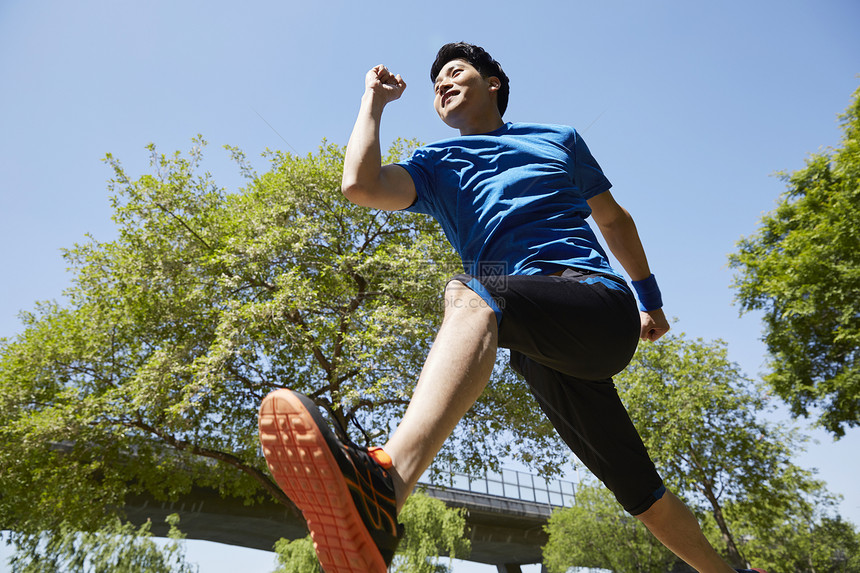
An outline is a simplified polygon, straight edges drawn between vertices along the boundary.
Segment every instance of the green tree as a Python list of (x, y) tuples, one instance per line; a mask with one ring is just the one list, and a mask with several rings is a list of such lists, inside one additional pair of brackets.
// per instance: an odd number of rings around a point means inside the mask
[(655, 343), (641, 345), (631, 365), (616, 378), (619, 393), (668, 487), (683, 498), (705, 521), (714, 543), (735, 567), (747, 567), (761, 553), (745, 546), (745, 540), (754, 535), (762, 547), (783, 543), (776, 529), (786, 516), (810, 515), (816, 510), (830, 507), (832, 500), (821, 481), (813, 479), (812, 473), (791, 463), (792, 456), (803, 448), (804, 438), (790, 428), (762, 420), (767, 408), (765, 394), (741, 373), (737, 365), (729, 361), (724, 343), (688, 339), (682, 335), (669, 335)]
[(770, 356), (770, 372), (765, 379), (779, 396), (786, 401), (795, 415), (808, 417), (814, 407), (819, 424), (837, 436), (843, 436), (846, 429), (860, 424), (860, 314), (856, 308), (860, 296), (860, 198), (860, 92), (858, 88), (842, 120), (843, 136), (840, 148), (812, 155), (801, 170), (782, 176), (788, 187), (773, 211), (764, 215), (757, 233), (739, 241), (738, 252), (730, 256), (730, 265), (739, 271), (735, 278), (736, 298), (743, 311), (763, 310), (764, 337)]
[(860, 535), (852, 524), (843, 520), (838, 516), (820, 515), (818, 511), (780, 516), (774, 520), (771, 535), (762, 536), (753, 531), (740, 529), (742, 535), (746, 536), (745, 552), (757, 566), (766, 570), (775, 570), (820, 573), (860, 573)]
[[(629, 367), (615, 379), (618, 390), (668, 488), (685, 500), (701, 521), (705, 534), (733, 566), (743, 568), (751, 566), (796, 571), (854, 571), (843, 567), (854, 550), (857, 535), (852, 526), (834, 516), (835, 500), (811, 473), (793, 464), (790, 458), (803, 448), (803, 439), (796, 431), (761, 419), (768, 410), (765, 394), (728, 360), (725, 343), (688, 340), (684, 335), (667, 335), (655, 343), (641, 345)], [(636, 524), (589, 489), (578, 489), (576, 507), (556, 513), (549, 527), (550, 541), (544, 553), (558, 571), (570, 566), (606, 567), (616, 571), (666, 570), (666, 556), (649, 548)]]
[(278, 566), (272, 573), (323, 573), (316, 555), (311, 537), (309, 535), (305, 537), (293, 540), (281, 539), (275, 544), (274, 548), (277, 558)]
[[(25, 331), (0, 345), (0, 528), (26, 532), (55, 529), (61, 524), (92, 530), (121, 509), (127, 495), (145, 491), (160, 499), (175, 499), (195, 485), (212, 487), (252, 503), (267, 495), (291, 505), (270, 477), (260, 454), (255, 421), (260, 400), (270, 390), (287, 385), (309, 395), (355, 438), (383, 440), (405, 408), (442, 313), (442, 289), (459, 264), (435, 222), (419, 215), (373, 211), (350, 205), (339, 192), (344, 149), (328, 144), (307, 158), (269, 151), (270, 170), (260, 175), (252, 170), (239, 150), (230, 150), (247, 180), (246, 188), (228, 194), (199, 168), (204, 142), (198, 138), (189, 156), (159, 154), (151, 147), (151, 172), (133, 181), (116, 158), (107, 156), (114, 175), (110, 187), (118, 237), (105, 243), (92, 238), (64, 252), (74, 275), (64, 303), (44, 303), (23, 316)], [(497, 464), (500, 457), (509, 455), (554, 468), (565, 460), (551, 429), (530, 404), (528, 390), (501, 367), (485, 395), (466, 417), (459, 432), (446, 445), (438, 461), (467, 471)], [(411, 144), (397, 143), (386, 158), (393, 161), (407, 153)]]
[(466, 537), (466, 521), (464, 509), (448, 508), (444, 502), (419, 492), (412, 495), (407, 501), (399, 517), (404, 526), (405, 533), (392, 566), (393, 573), (446, 573), (451, 569), (438, 561), (440, 555), (446, 555), (451, 558), (466, 558), (471, 550), (471, 543)]
[(572, 567), (606, 569), (620, 573), (660, 573), (671, 570), (678, 559), (667, 549), (635, 518), (624, 511), (609, 491), (600, 484), (582, 482), (576, 490), (576, 502), (572, 507), (554, 511), (545, 527), (549, 537), (547, 545), (543, 548), (544, 564), (551, 573), (563, 573)]
[(170, 526), (168, 536), (169, 542), (161, 546), (153, 541), (150, 522), (137, 527), (114, 518), (97, 530), (90, 532), (80, 532), (64, 523), (57, 529), (36, 534), (12, 533), (8, 542), (15, 547), (15, 552), (9, 560), (12, 573), (195, 573), (199, 569), (185, 561), (185, 548), (181, 541), (185, 537), (178, 528), (179, 517), (175, 513), (166, 519)]

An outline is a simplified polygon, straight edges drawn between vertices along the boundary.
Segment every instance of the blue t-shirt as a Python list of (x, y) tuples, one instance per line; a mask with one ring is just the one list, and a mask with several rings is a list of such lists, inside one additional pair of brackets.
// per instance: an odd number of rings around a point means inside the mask
[(418, 148), (409, 160), (400, 163), (410, 174), (417, 190), (417, 199), (407, 210), (432, 215), (439, 221), (448, 239), (462, 258), (466, 272), (470, 274), (547, 274), (569, 267), (592, 270), (619, 276), (610, 266), (605, 253), (585, 219), (592, 213), (586, 200), (609, 189), (611, 185), (578, 133), (572, 127), (508, 122), (498, 129), (485, 134), (454, 137)]

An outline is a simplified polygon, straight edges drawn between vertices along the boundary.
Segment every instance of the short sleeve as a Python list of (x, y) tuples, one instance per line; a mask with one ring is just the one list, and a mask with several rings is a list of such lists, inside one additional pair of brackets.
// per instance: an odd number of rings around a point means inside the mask
[(405, 168), (412, 178), (416, 191), (416, 200), (404, 210), (419, 213), (431, 214), (435, 212), (434, 190), (435, 172), (431, 150), (421, 147), (414, 151), (412, 157), (396, 164)]
[(600, 166), (584, 141), (574, 129), (572, 135), (572, 144), (569, 148), (573, 155), (573, 170), (571, 174), (583, 198), (589, 199), (611, 188), (612, 184), (604, 174)]

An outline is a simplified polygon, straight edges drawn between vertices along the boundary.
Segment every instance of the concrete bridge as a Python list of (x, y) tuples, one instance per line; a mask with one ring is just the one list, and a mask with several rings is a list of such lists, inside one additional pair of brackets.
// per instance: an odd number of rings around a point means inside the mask
[[(472, 546), (468, 560), (497, 566), (499, 573), (520, 573), (520, 565), (541, 563), (541, 548), (548, 540), (543, 528), (554, 508), (573, 505), (575, 490), (574, 482), (558, 480), (547, 482), (530, 474), (509, 470), (477, 477), (453, 472), (445, 486), (425, 484), (418, 485), (428, 495), (442, 500), (450, 507), (465, 508)], [(308, 535), (304, 522), (299, 515), (274, 502), (253, 506), (244, 506), (241, 501), (221, 498), (216, 491), (199, 488), (176, 502), (159, 502), (143, 496), (129, 499), (126, 508), (129, 519), (137, 523), (152, 519), (154, 534), (165, 535), (164, 517), (175, 512), (181, 515), (180, 529), (190, 538), (210, 541), (270, 551), (279, 538), (295, 539)]]

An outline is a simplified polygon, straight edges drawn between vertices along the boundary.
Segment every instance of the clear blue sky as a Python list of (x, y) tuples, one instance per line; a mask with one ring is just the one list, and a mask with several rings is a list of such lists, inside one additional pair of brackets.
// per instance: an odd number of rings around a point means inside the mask
[[(85, 232), (105, 241), (114, 237), (105, 185), (111, 171), (99, 160), (110, 151), (136, 176), (146, 171), (148, 157), (144, 146), (151, 141), (162, 151), (187, 150), (198, 132), (210, 142), (205, 166), (227, 190), (241, 182), (222, 145), (237, 145), (254, 159), (266, 148), (312, 152), (324, 138), (345, 145), (357, 110), (366, 70), (381, 62), (403, 75), (409, 86), (403, 98), (386, 109), (382, 135), (386, 142), (400, 136), (430, 141), (451, 135), (432, 110), (428, 67), (440, 44), (461, 39), (485, 46), (502, 64), (512, 80), (507, 120), (561, 123), (577, 126), (614, 184), (614, 194), (635, 216), (653, 268), (662, 285), (667, 314), (679, 318), (675, 328), (696, 337), (727, 340), (731, 357), (752, 377), (762, 372), (764, 356), (758, 316), (737, 317), (726, 259), (740, 236), (754, 232), (761, 213), (771, 209), (784, 186), (772, 173), (801, 168), (808, 153), (839, 143), (838, 116), (860, 82), (860, 5), (854, 0), (807, 1), (645, 2), (410, 2), (123, 2), (83, 0), (79, 2), (0, 0), (0, 255), (0, 337), (21, 331), (16, 315), (39, 300), (60, 298), (69, 281), (59, 249), (84, 240)], [(835, 444), (824, 433), (797, 462), (818, 469), (833, 491), (845, 495), (841, 513), (860, 525), (859, 431)], [(202, 572), (267, 571), (269, 557), (256, 567), (245, 552), (207, 548), (199, 553), (216, 558), (202, 563)], [(495, 570), (459, 563), (455, 573)]]

